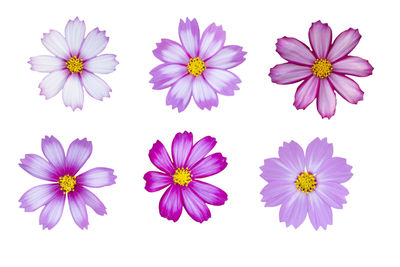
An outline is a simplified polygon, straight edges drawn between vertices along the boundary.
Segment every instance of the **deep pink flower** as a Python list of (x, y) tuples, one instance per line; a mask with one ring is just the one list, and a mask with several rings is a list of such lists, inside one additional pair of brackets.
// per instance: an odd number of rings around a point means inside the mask
[(261, 169), (263, 172), (260, 176), (269, 183), (261, 192), (263, 196), (262, 201), (266, 202), (265, 206), (274, 206), (281, 205), (279, 216), (281, 222), (286, 222), (286, 226), (292, 225), (296, 228), (303, 223), (308, 212), (309, 219), (316, 230), (321, 226), (325, 230), (328, 224), (332, 224), (332, 214), (331, 207), (341, 209), (342, 205), (346, 203), (345, 197), (348, 193), (347, 189), (340, 184), (349, 180), (352, 176), (351, 169), (353, 168), (347, 164), (345, 158), (332, 157), (333, 152), (333, 148), (332, 144), (328, 144), (326, 138), (322, 139), (317, 138), (308, 145), (305, 155), (302, 148), (295, 142), (285, 143), (279, 149), (279, 158), (274, 158), (266, 159)]
[(40, 82), (39, 87), (41, 90), (40, 94), (45, 96), (46, 99), (52, 98), (62, 90), (64, 104), (71, 107), (74, 111), (77, 108), (82, 109), (84, 99), (83, 86), (90, 96), (101, 101), (105, 97), (110, 97), (109, 93), (111, 89), (106, 82), (93, 73), (106, 74), (113, 72), (118, 62), (115, 55), (109, 54), (98, 55), (104, 50), (107, 45), (109, 38), (105, 36), (105, 31), (101, 31), (97, 28), (94, 29), (85, 36), (86, 27), (84, 22), (76, 18), (74, 21), (70, 20), (65, 27), (65, 38), (60, 32), (53, 30), (43, 36), (42, 43), (54, 56), (43, 55), (30, 58), (31, 69), (39, 72), (50, 73)]
[(97, 214), (102, 215), (106, 214), (106, 209), (102, 202), (91, 192), (85, 187), (90, 187), (97, 188), (114, 184), (116, 177), (113, 170), (108, 168), (95, 168), (78, 175), (76, 175), (88, 159), (92, 152), (92, 143), (86, 139), (81, 140), (77, 139), (71, 143), (65, 156), (64, 149), (58, 140), (54, 136), (46, 137), (42, 141), (42, 150), (47, 160), (35, 154), (27, 154), (21, 161), (20, 167), (33, 176), (37, 178), (52, 182), (49, 184), (45, 184), (34, 187), (24, 193), (20, 199), (21, 207), (27, 212), (32, 212), (44, 206), (40, 214), (39, 223), (45, 228), (52, 229), (59, 221), (63, 212), (65, 200), (67, 195), (72, 217), (77, 225), (81, 228), (87, 228), (89, 223), (86, 205), (92, 208)]
[(336, 96), (335, 91), (350, 103), (354, 104), (363, 99), (363, 92), (357, 83), (345, 75), (351, 75), (361, 77), (372, 75), (373, 68), (368, 61), (358, 57), (348, 55), (357, 45), (361, 37), (358, 30), (350, 28), (338, 35), (332, 44), (332, 32), (329, 26), (318, 21), (313, 23), (309, 31), (309, 40), (311, 45), (312, 51), (302, 42), (294, 38), (283, 37), (277, 41), (277, 51), (288, 63), (280, 64), (272, 68), (269, 75), (274, 83), (281, 84), (290, 84), (303, 81), (296, 90), (294, 105), (297, 109), (304, 109), (309, 105), (317, 98), (317, 107), (318, 111), (322, 117), (330, 118), (335, 114), (336, 104)]
[(159, 211), (161, 216), (166, 218), (175, 222), (179, 219), (184, 206), (189, 215), (196, 221), (200, 223), (207, 220), (211, 217), (210, 211), (206, 204), (217, 205), (223, 205), (227, 199), (227, 194), (219, 188), (207, 183), (203, 182), (197, 179), (214, 175), (225, 169), (227, 165), (226, 158), (220, 153), (216, 153), (206, 156), (213, 148), (216, 144), (216, 139), (209, 136), (203, 138), (193, 145), (193, 137), (192, 133), (185, 132), (183, 133), (177, 133), (172, 143), (172, 162), (167, 151), (161, 142), (157, 141), (149, 152), (149, 157), (151, 161), (161, 172), (152, 171), (148, 172), (143, 176), (146, 181), (145, 189), (150, 192), (158, 191), (168, 186), (161, 199), (159, 205)]
[(224, 46), (226, 34), (222, 27), (214, 24), (209, 25), (200, 37), (199, 27), (196, 19), (190, 20), (187, 17), (186, 22), (180, 19), (179, 30), (178, 29), (181, 44), (168, 39), (162, 39), (153, 52), (154, 55), (164, 63), (153, 69), (150, 73), (153, 77), (150, 82), (154, 84), (153, 89), (158, 90), (171, 87), (166, 98), (166, 104), (178, 109), (179, 112), (185, 110), (192, 96), (199, 108), (204, 109), (205, 108), (210, 110), (212, 106), (218, 106), (218, 94), (230, 96), (234, 94), (234, 90), (239, 90), (237, 84), (242, 81), (233, 73), (228, 70), (240, 64), (245, 60), (244, 55), (247, 53), (242, 51), (242, 47), (234, 45)]

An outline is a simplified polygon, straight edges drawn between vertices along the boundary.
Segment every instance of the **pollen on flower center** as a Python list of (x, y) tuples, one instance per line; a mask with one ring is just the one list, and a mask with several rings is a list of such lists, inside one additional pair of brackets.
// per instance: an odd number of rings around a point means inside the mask
[(317, 59), (314, 63), (312, 70), (314, 75), (322, 79), (328, 77), (331, 73), (333, 69), (332, 66), (331, 62), (325, 59)]
[(76, 183), (76, 177), (74, 176), (66, 175), (64, 176), (59, 178), (59, 181), (57, 182), (60, 186), (61, 187), (60, 190), (62, 190), (64, 194), (68, 193), (69, 192), (74, 191), (74, 190)]
[(175, 173), (173, 176), (173, 178), (174, 182), (178, 184), (183, 186), (183, 185), (187, 186), (192, 180), (191, 177), (193, 176), (189, 173), (192, 173), (186, 168), (180, 168), (176, 169)]
[(302, 191), (302, 192), (307, 194), (315, 190), (317, 183), (315, 176), (313, 174), (306, 172), (304, 172), (300, 174), (295, 182), (297, 190)]
[(75, 57), (71, 57), (66, 63), (67, 67), (70, 71), (72, 73), (82, 73), (83, 67), (83, 60), (74, 56)]
[(187, 69), (189, 73), (196, 77), (201, 74), (203, 73), (203, 72), (206, 68), (204, 61), (203, 61), (198, 57), (194, 58), (191, 58), (189, 63), (187, 65)]

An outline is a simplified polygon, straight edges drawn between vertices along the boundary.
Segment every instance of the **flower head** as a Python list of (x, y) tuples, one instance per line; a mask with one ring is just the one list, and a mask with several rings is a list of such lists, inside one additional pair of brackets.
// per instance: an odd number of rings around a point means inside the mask
[(46, 137), (42, 141), (42, 150), (46, 160), (35, 154), (28, 154), (21, 160), (20, 167), (33, 176), (51, 183), (45, 184), (34, 187), (24, 193), (20, 199), (21, 207), (27, 212), (32, 212), (44, 206), (40, 214), (39, 223), (45, 228), (52, 229), (59, 221), (63, 212), (65, 200), (67, 196), (72, 217), (77, 225), (81, 228), (87, 228), (89, 223), (86, 205), (92, 208), (97, 214), (102, 215), (106, 214), (106, 209), (103, 203), (91, 192), (84, 187), (92, 187), (97, 188), (114, 184), (116, 177), (113, 170), (108, 168), (95, 168), (80, 174), (78, 172), (89, 158), (92, 152), (92, 143), (86, 139), (81, 140), (77, 139), (71, 143), (65, 156), (63, 147), (54, 136)]
[(225, 169), (227, 165), (226, 158), (221, 153), (217, 153), (206, 156), (213, 148), (216, 144), (216, 139), (209, 136), (203, 138), (193, 145), (193, 137), (192, 133), (185, 132), (183, 133), (177, 133), (172, 143), (172, 162), (167, 151), (161, 142), (157, 141), (149, 152), (150, 161), (162, 172), (152, 171), (147, 172), (144, 176), (146, 182), (145, 189), (150, 192), (156, 192), (168, 186), (159, 203), (159, 211), (161, 216), (166, 218), (175, 222), (179, 219), (182, 212), (182, 207), (184, 207), (189, 215), (196, 221), (200, 223), (207, 220), (212, 216), (206, 204), (217, 205), (223, 205), (227, 199), (227, 194), (219, 188), (207, 183), (201, 181), (198, 179), (214, 175)]
[(345, 197), (348, 193), (347, 189), (341, 184), (349, 180), (352, 176), (351, 169), (353, 168), (347, 164), (345, 158), (332, 157), (333, 152), (333, 148), (332, 144), (328, 144), (326, 138), (322, 139), (317, 138), (308, 145), (305, 155), (302, 148), (295, 142), (285, 143), (279, 150), (279, 158), (274, 158), (266, 159), (263, 166), (261, 168), (262, 172), (261, 177), (269, 183), (261, 192), (263, 196), (262, 201), (266, 203), (265, 206), (274, 206), (281, 205), (279, 216), (281, 222), (286, 222), (286, 226), (292, 225), (296, 228), (303, 223), (308, 212), (309, 219), (316, 230), (321, 226), (325, 230), (328, 224), (332, 224), (332, 214), (331, 207), (341, 209), (342, 205), (346, 203)]
[(296, 39), (285, 37), (278, 39), (277, 45), (277, 51), (288, 63), (280, 64), (272, 68), (269, 75), (274, 83), (281, 84), (290, 84), (302, 81), (296, 91), (294, 105), (298, 109), (304, 109), (309, 105), (317, 98), (317, 108), (322, 118), (330, 118), (335, 114), (336, 104), (336, 96), (335, 91), (350, 103), (354, 104), (363, 99), (363, 92), (357, 83), (345, 75), (351, 75), (361, 77), (372, 75), (373, 68), (368, 61), (358, 57), (348, 55), (357, 45), (360, 40), (361, 36), (357, 30), (351, 28), (338, 35), (332, 44), (332, 32), (329, 26), (318, 21), (313, 23), (309, 31), (309, 38), (312, 51), (303, 43)]
[(98, 55), (104, 50), (107, 45), (109, 38), (105, 36), (105, 31), (101, 31), (96, 27), (85, 36), (85, 22), (75, 18), (75, 20), (70, 20), (65, 27), (65, 38), (60, 32), (53, 30), (43, 35), (42, 43), (54, 56), (43, 55), (30, 58), (31, 69), (40, 72), (49, 73), (38, 86), (41, 90), (40, 94), (45, 96), (48, 99), (54, 97), (62, 90), (64, 104), (71, 107), (74, 111), (77, 108), (82, 109), (84, 99), (83, 86), (89, 95), (96, 99), (101, 101), (104, 97), (109, 97), (110, 88), (107, 83), (94, 73), (105, 74), (113, 72), (118, 62), (115, 55), (109, 54)]
[(158, 90), (171, 87), (167, 95), (166, 104), (178, 109), (179, 112), (185, 110), (189, 103), (192, 96), (199, 108), (204, 109), (205, 108), (210, 110), (213, 106), (218, 106), (218, 94), (230, 96), (234, 94), (234, 90), (239, 90), (237, 84), (242, 81), (233, 73), (228, 70), (240, 64), (245, 60), (244, 55), (247, 53), (242, 51), (242, 47), (234, 45), (224, 46), (226, 34), (222, 27), (214, 24), (209, 25), (200, 37), (199, 27), (196, 19), (190, 20), (187, 18), (185, 22), (181, 19), (178, 30), (181, 44), (168, 39), (162, 39), (153, 52), (154, 55), (164, 63), (153, 69), (150, 73), (153, 77), (150, 82), (154, 84), (153, 89)]

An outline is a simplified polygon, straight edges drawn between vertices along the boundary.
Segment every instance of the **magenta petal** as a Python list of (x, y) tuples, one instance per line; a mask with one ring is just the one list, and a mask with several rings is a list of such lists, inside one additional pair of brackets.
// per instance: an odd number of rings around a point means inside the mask
[(72, 55), (76, 56), (78, 53), (84, 39), (85, 31), (86, 30), (85, 23), (84, 21), (80, 21), (78, 17), (76, 17), (75, 20), (69, 20), (65, 28), (65, 35), (66, 41), (70, 49)]
[(173, 183), (173, 180), (171, 176), (164, 173), (152, 171), (148, 171), (144, 176), (144, 180), (146, 181), (145, 189), (149, 192), (155, 192), (160, 190)]
[(167, 63), (169, 64), (162, 64), (153, 69), (150, 73), (153, 77), (149, 82), (154, 84), (153, 89), (157, 90), (164, 89), (171, 86), (178, 80), (184, 76), (187, 72), (187, 67), (183, 65), (175, 64)]
[(83, 166), (90, 156), (92, 152), (92, 142), (89, 141), (85, 138), (81, 140), (77, 139), (72, 142), (69, 147), (67, 152), (66, 161), (66, 172), (70, 175), (75, 176), (75, 175), (81, 168)]
[(95, 188), (107, 186), (114, 184), (115, 184), (115, 179), (118, 177), (113, 174), (115, 170), (108, 168), (98, 167), (87, 171), (77, 176), (76, 181), (77, 179), (77, 184)]
[(185, 168), (186, 162), (192, 148), (193, 144), (193, 134), (185, 131), (184, 133), (177, 133), (174, 138), (172, 144), (172, 149), (171, 147), (173, 161), (176, 168)]
[(319, 59), (325, 59), (327, 56), (328, 51), (330, 47), (332, 39), (332, 33), (331, 29), (328, 25), (327, 23), (321, 23), (321, 21), (317, 21), (319, 22), (312, 23), (312, 25), (309, 31), (309, 38), (311, 46), (314, 51)]
[(56, 170), (58, 175), (63, 175), (65, 170), (65, 153), (63, 147), (59, 141), (53, 136), (50, 137), (46, 136), (45, 137), (42, 141), (42, 150), (45, 156), (52, 165), (53, 165), (55, 170)]
[(325, 230), (328, 224), (332, 225), (332, 212), (331, 207), (326, 204), (315, 192), (312, 192), (308, 194), (309, 200), (308, 210), (309, 218), (312, 224), (316, 231), (320, 226)]
[(351, 178), (353, 174), (351, 172), (352, 166), (351, 166), (346, 163), (346, 159), (337, 157), (333, 157), (333, 158), (326, 160), (321, 166), (319, 172), (315, 175), (317, 175), (317, 181), (324, 182), (333, 182), (342, 183), (347, 181)]
[(77, 192), (69, 192), (68, 195), (69, 206), (71, 214), (76, 224), (82, 229), (86, 228), (87, 229), (89, 223), (88, 220), (88, 216), (86, 208), (85, 203)]
[(319, 113), (322, 117), (323, 118), (327, 117), (328, 119), (332, 117), (335, 113), (336, 105), (336, 96), (334, 90), (331, 86), (327, 78), (325, 78), (320, 80), (320, 86), (317, 101), (317, 108)]
[(211, 176), (220, 172), (225, 169), (227, 165), (226, 158), (221, 155), (223, 154), (219, 153), (216, 153), (209, 156), (208, 156), (200, 161), (192, 168), (191, 173), (192, 174), (194, 178), (201, 178)]
[(270, 207), (280, 205), (286, 201), (291, 196), (296, 193), (296, 188), (293, 181), (274, 181), (265, 186), (261, 192), (261, 193), (263, 197), (261, 202), (265, 202), (265, 206)]
[(327, 143), (327, 138), (322, 139), (316, 138), (309, 144), (306, 150), (306, 163), (307, 171), (312, 173), (314, 174), (319, 173), (320, 168), (323, 163), (327, 160), (332, 158), (333, 150), (333, 145)]
[(304, 109), (310, 105), (314, 100), (317, 96), (318, 91), (320, 83), (320, 79), (313, 75), (311, 77), (306, 80), (296, 89), (294, 105), (297, 109)]
[(263, 171), (262, 172), (261, 177), (265, 180), (271, 183), (272, 182), (279, 182), (283, 181), (291, 183), (294, 183), (299, 173), (298, 169), (288, 168), (284, 162), (283, 162), (278, 158), (268, 158), (270, 159), (265, 159), (264, 163), (265, 164), (259, 168)]
[(202, 182), (197, 180), (194, 180), (189, 183), (189, 188), (194, 192), (206, 203), (213, 205), (219, 206), (224, 204), (228, 198), (227, 194), (224, 191), (217, 187), (207, 183)]
[(222, 26), (216, 26), (215, 23), (210, 24), (203, 33), (200, 42), (199, 56), (201, 60), (202, 59), (206, 60), (217, 53), (223, 46), (226, 38), (226, 34), (224, 30), (223, 31)]
[(34, 177), (48, 181), (53, 181), (53, 182), (58, 180), (59, 176), (53, 165), (52, 165), (47, 161), (41, 157), (37, 155), (33, 154), (28, 154), (24, 156), (26, 157), (22, 159), (21, 160), (21, 164), (20, 162), (19, 166)]
[(166, 100), (166, 104), (172, 106), (172, 108), (178, 108), (178, 112), (185, 110), (188, 105), (192, 95), (192, 84), (194, 79), (194, 75), (187, 75), (177, 81), (168, 92)]
[(338, 74), (332, 73), (328, 78), (334, 88), (344, 99), (350, 103), (355, 104), (359, 101), (363, 99), (363, 95), (364, 93), (360, 88), (358, 84), (353, 80), (345, 76)]
[(312, 69), (308, 66), (303, 66), (291, 63), (286, 63), (277, 65), (273, 68), (271, 68), (269, 76), (271, 77), (272, 82), (279, 84), (290, 84), (295, 83), (308, 77), (312, 75), (313, 74)]
[(36, 210), (44, 205), (46, 205), (49, 201), (53, 199), (53, 198), (60, 189), (59, 185), (57, 184), (43, 184), (45, 185), (41, 185), (33, 187), (23, 194), (19, 201), (21, 204), (20, 208), (24, 208), (26, 213), (27, 212), (31, 212)]
[(302, 224), (306, 218), (308, 206), (308, 202), (307, 195), (299, 191), (295, 191), (295, 193), (283, 203), (280, 209), (279, 217), (281, 222), (286, 222), (286, 226), (293, 225), (295, 229)]
[(102, 202), (98, 199), (96, 195), (93, 194), (93, 193), (82, 186), (78, 186), (75, 188), (75, 192), (80, 196), (82, 200), (85, 204), (93, 209), (97, 214), (102, 216), (106, 214), (106, 208)]
[(201, 199), (188, 187), (182, 187), (182, 196), (183, 202), (185, 209), (192, 219), (200, 223), (204, 222), (202, 221), (207, 221), (211, 216), (211, 214), (209, 209), (202, 199)]
[(187, 160), (186, 167), (190, 169), (198, 162), (202, 159), (213, 149), (216, 144), (217, 143), (215, 138), (208, 136), (206, 136), (198, 141), (193, 147)]
[(166, 63), (182, 64), (187, 65), (190, 59), (186, 53), (181, 45), (174, 41), (167, 39), (162, 39), (160, 43), (156, 43), (157, 47), (153, 52), (154, 56)]
[(234, 45), (230, 45), (222, 48), (220, 51), (205, 62), (206, 67), (225, 69), (229, 69), (239, 65), (240, 64), (245, 60), (244, 56), (245, 56), (247, 52), (244, 52), (242, 47)]
[(370, 63), (366, 60), (358, 57), (352, 56), (347, 56), (342, 59), (336, 62), (332, 65), (333, 71), (334, 73), (345, 74), (361, 77), (372, 75), (373, 68)]
[(65, 194), (63, 194), (61, 190), (57, 191), (56, 195), (52, 200), (48, 202), (42, 210), (39, 218), (39, 222), (43, 227), (43, 229), (48, 228), (49, 230), (53, 228), (59, 221), (61, 218), (63, 212), (65, 200)]
[(239, 89), (238, 85), (236, 84), (241, 83), (241, 81), (238, 76), (237, 76), (233, 73), (227, 70), (221, 69), (211, 68), (207, 68), (203, 73), (204, 78), (214, 90), (220, 94), (230, 96), (234, 95), (234, 91)]
[(319, 183), (316, 192), (320, 198), (324, 201), (330, 206), (334, 208), (341, 209), (346, 202), (345, 196), (349, 194), (348, 190), (343, 186), (338, 183), (330, 182), (326, 182), (324, 183)]
[(280, 55), (283, 58), (292, 63), (296, 63), (302, 65), (314, 66), (313, 65), (316, 59), (315, 57), (306, 45), (298, 40), (294, 38), (283, 37), (279, 39), (276, 45), (277, 49), (276, 50)]
[(357, 45), (361, 38), (359, 31), (351, 28), (349, 28), (349, 29), (343, 32), (339, 35), (336, 38), (333, 44), (332, 45), (328, 55), (327, 58), (331, 63), (333, 63), (342, 58), (348, 55)]
[(200, 36), (199, 27), (196, 19), (190, 20), (187, 17), (185, 22), (182, 20), (180, 20), (179, 27), (178, 31), (179, 33), (180, 40), (184, 48), (190, 56), (192, 58), (194, 58), (198, 56), (199, 48), (199, 42)]
[(293, 141), (289, 143), (284, 142), (283, 146), (279, 148), (279, 152), (280, 160), (282, 161), (283, 165), (290, 169), (291, 173), (293, 173), (297, 175), (293, 178), (295, 178), (301, 173), (304, 171), (305, 164), (304, 153), (304, 152), (300, 145)]
[(165, 191), (160, 201), (159, 206), (159, 211), (161, 216), (168, 219), (168, 220), (172, 220), (175, 222), (180, 218), (182, 211), (182, 201), (181, 190), (180, 185), (173, 184)]
[(194, 100), (197, 105), (200, 109), (204, 109), (205, 108), (209, 110), (214, 106), (214, 107), (218, 106), (218, 97), (215, 90), (204, 80), (203, 76), (197, 76), (193, 81), (193, 90), (192, 92)]
[(88, 33), (82, 44), (80, 48), (79, 55), (79, 57), (85, 60), (88, 60), (96, 56), (102, 52), (108, 44), (109, 39), (110, 38), (105, 35), (105, 31), (101, 31), (97, 28), (94, 29)]
[(175, 167), (174, 167), (170, 158), (167, 151), (164, 146), (160, 141), (157, 141), (149, 152), (149, 157), (151, 161), (157, 168), (166, 173), (172, 175), (175, 173)]

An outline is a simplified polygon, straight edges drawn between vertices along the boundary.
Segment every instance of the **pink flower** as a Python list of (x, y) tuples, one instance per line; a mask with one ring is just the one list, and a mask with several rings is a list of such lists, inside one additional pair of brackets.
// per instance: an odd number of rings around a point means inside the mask
[(349, 193), (345, 187), (341, 184), (349, 180), (352, 176), (351, 169), (353, 168), (347, 164), (344, 158), (336, 157), (332, 157), (333, 152), (333, 148), (332, 144), (328, 144), (326, 138), (322, 139), (317, 138), (308, 145), (305, 155), (302, 148), (295, 142), (285, 143), (279, 149), (279, 158), (274, 158), (266, 159), (261, 169), (263, 172), (260, 176), (269, 183), (261, 192), (263, 196), (262, 200), (267, 207), (281, 205), (279, 216), (281, 222), (286, 222), (286, 226), (292, 225), (296, 228), (303, 223), (308, 213), (309, 218), (316, 231), (320, 226), (326, 230), (327, 224), (332, 224), (332, 214), (331, 207), (341, 210), (346, 201), (345, 197)]
[(70, 144), (66, 156), (62, 145), (54, 136), (46, 137), (42, 141), (42, 150), (46, 160), (35, 154), (27, 154), (21, 161), (20, 167), (33, 176), (37, 178), (51, 182), (50, 184), (45, 184), (34, 187), (24, 193), (20, 199), (21, 207), (27, 212), (32, 212), (44, 206), (40, 214), (39, 223), (45, 228), (52, 229), (59, 221), (63, 212), (65, 200), (67, 195), (71, 214), (76, 224), (81, 228), (87, 228), (89, 223), (86, 205), (92, 208), (97, 214), (102, 215), (106, 214), (106, 209), (103, 203), (92, 193), (84, 187), (90, 187), (97, 188), (114, 184), (116, 177), (113, 170), (108, 168), (95, 168), (78, 175), (76, 175), (88, 159), (92, 152), (92, 143), (86, 139), (81, 140), (77, 139)]
[(38, 86), (41, 90), (40, 94), (45, 96), (46, 99), (52, 98), (62, 90), (63, 100), (65, 105), (70, 107), (74, 110), (77, 108), (82, 109), (83, 106), (84, 96), (82, 87), (84, 87), (89, 95), (94, 98), (101, 101), (105, 97), (110, 97), (109, 93), (111, 89), (106, 82), (93, 73), (106, 74), (113, 72), (118, 62), (115, 55), (109, 54), (98, 55), (104, 50), (108, 42), (109, 38), (105, 36), (105, 31), (101, 31), (97, 28), (94, 29), (85, 36), (85, 23), (77, 18), (73, 21), (69, 21), (65, 28), (65, 38), (60, 32), (53, 30), (43, 36), (42, 43), (54, 56), (43, 55), (30, 58), (31, 69), (40, 72), (49, 73)]
[(182, 206), (195, 221), (200, 222), (206, 221), (212, 216), (206, 204), (217, 205), (223, 205), (227, 199), (227, 194), (219, 188), (207, 183), (201, 181), (198, 179), (214, 175), (225, 169), (227, 165), (226, 158), (221, 153), (217, 153), (206, 156), (213, 148), (216, 144), (216, 139), (209, 136), (203, 138), (193, 145), (193, 137), (192, 133), (185, 132), (183, 133), (177, 133), (172, 143), (172, 162), (167, 151), (161, 142), (157, 141), (149, 152), (150, 161), (162, 172), (150, 171), (143, 176), (146, 181), (145, 189), (150, 192), (156, 192), (168, 186), (159, 203), (159, 211), (161, 216), (175, 222), (179, 219), (182, 212)]
[(358, 57), (348, 55), (357, 45), (361, 37), (358, 31), (351, 28), (338, 35), (332, 44), (332, 32), (329, 26), (318, 21), (313, 23), (309, 31), (309, 38), (311, 45), (312, 51), (302, 42), (294, 38), (283, 37), (277, 41), (277, 51), (288, 63), (280, 64), (272, 68), (269, 75), (274, 83), (281, 84), (290, 84), (302, 81), (296, 91), (294, 105), (298, 109), (304, 109), (309, 105), (317, 98), (317, 108), (322, 118), (330, 118), (335, 114), (336, 104), (336, 98), (335, 91), (350, 103), (354, 104), (363, 99), (363, 92), (357, 83), (345, 75), (351, 75), (361, 77), (372, 75), (373, 68), (368, 61)]
[(200, 109), (210, 109), (214, 106), (218, 106), (218, 94), (230, 96), (234, 94), (234, 90), (239, 90), (237, 84), (242, 81), (233, 73), (228, 70), (239, 65), (245, 60), (244, 55), (247, 53), (242, 51), (242, 47), (234, 45), (224, 46), (226, 34), (222, 27), (214, 24), (209, 25), (200, 37), (199, 27), (196, 19), (190, 20), (187, 17), (186, 22), (180, 19), (179, 30), (180, 44), (174, 41), (167, 39), (162, 39), (153, 52), (154, 55), (164, 63), (153, 69), (150, 73), (153, 77), (150, 82), (154, 84), (153, 89), (159, 90), (171, 87), (166, 98), (166, 104), (178, 109), (179, 112), (185, 110), (189, 103), (192, 96)]

